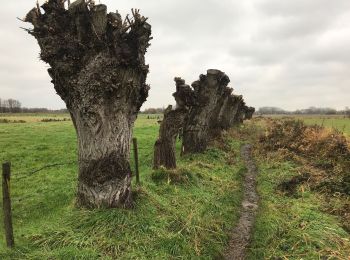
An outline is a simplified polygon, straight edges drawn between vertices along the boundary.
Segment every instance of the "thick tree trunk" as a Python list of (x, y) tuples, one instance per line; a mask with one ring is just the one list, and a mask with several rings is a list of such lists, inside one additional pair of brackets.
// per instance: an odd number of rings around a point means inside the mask
[(178, 135), (184, 119), (188, 110), (180, 109), (171, 110), (172, 108), (170, 105), (164, 114), (164, 118), (161, 124), (160, 130), (159, 137), (155, 144), (154, 151), (154, 167), (156, 170), (159, 166), (163, 166), (169, 169), (176, 168), (176, 139)]
[(131, 205), (131, 172), (129, 164), (130, 144), (132, 136), (132, 128), (135, 118), (127, 118), (116, 111), (110, 111), (108, 106), (104, 107), (102, 105), (98, 110), (99, 115), (90, 117), (88, 120), (84, 117), (80, 118), (80, 110), (72, 113), (76, 123), (76, 129), (78, 138), (79, 156), (79, 180), (77, 198), (80, 205), (91, 207), (127, 207)]
[(190, 153), (198, 153), (203, 152), (206, 148), (208, 143), (209, 137), (210, 120), (217, 104), (218, 100), (225, 90), (229, 80), (228, 76), (224, 73), (218, 70), (208, 70), (206, 75), (201, 75), (200, 80), (193, 83), (192, 85), (194, 92), (196, 103), (191, 108), (188, 116), (184, 125), (183, 136), (183, 145), (182, 152), (183, 154)]
[(253, 115), (255, 112), (255, 108), (253, 107), (246, 107), (245, 112), (245, 120), (249, 120), (252, 119)]
[(25, 21), (30, 22), (34, 25), (34, 29), (28, 32), (37, 39), (41, 49), (41, 59), (50, 64), (51, 68), (48, 71), (57, 92), (65, 102), (70, 113), (77, 133), (79, 153), (79, 180), (77, 198), (79, 205), (90, 207), (129, 207), (131, 203), (131, 172), (129, 164), (130, 145), (133, 125), (140, 107), (147, 97), (149, 88), (145, 83), (149, 67), (145, 63), (144, 56), (150, 40), (151, 28), (144, 18), (138, 12), (133, 10), (133, 20), (127, 19), (129, 23), (122, 23), (119, 13), (107, 13), (106, 5), (97, 5), (81, 0), (77, 0), (70, 5), (69, 10), (65, 9), (62, 0), (50, 0), (42, 6), (44, 14), (37, 8), (32, 9), (26, 16)]
[(229, 99), (233, 90), (234, 89), (226, 87), (221, 96), (219, 97), (215, 108), (210, 119), (210, 128), (212, 133), (214, 134), (224, 129), (222, 123), (223, 118), (228, 111), (227, 110), (229, 107)]
[(238, 113), (238, 112), (241, 102), (243, 102), (243, 100), (242, 96), (232, 95), (228, 98), (227, 103), (227, 104), (224, 108), (224, 110), (221, 118), (220, 119), (220, 123), (223, 129), (227, 130), (229, 128), (235, 125), (235, 118)]
[(176, 86), (176, 91), (173, 95), (175, 98), (177, 105), (176, 109), (172, 111), (172, 106), (169, 106), (164, 112), (164, 117), (161, 123), (159, 133), (159, 137), (155, 144), (154, 149), (154, 170), (162, 166), (166, 167), (167, 169), (171, 169), (176, 168), (176, 140), (182, 127), (183, 127), (184, 120), (188, 113), (188, 107), (192, 105), (194, 101), (193, 91), (190, 86), (186, 85), (184, 80), (180, 78), (175, 78)]
[(168, 169), (175, 169), (176, 167), (176, 154), (175, 147), (171, 141), (163, 139), (157, 139), (154, 146), (154, 164), (152, 168), (157, 169), (161, 166), (163, 166)]
[(233, 119), (233, 126), (236, 126), (242, 124), (244, 119), (245, 113), (244, 109), (245, 105), (245, 103), (242, 98), (238, 103), (236, 112)]

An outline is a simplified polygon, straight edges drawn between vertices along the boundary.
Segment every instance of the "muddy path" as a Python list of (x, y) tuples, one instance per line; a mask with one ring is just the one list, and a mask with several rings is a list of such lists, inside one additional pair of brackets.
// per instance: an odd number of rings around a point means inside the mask
[(256, 189), (256, 179), (258, 172), (258, 170), (252, 157), (252, 146), (248, 144), (242, 146), (241, 151), (241, 156), (244, 162), (247, 169), (244, 179), (243, 188), (243, 198), (241, 207), (240, 212), (240, 218), (236, 227), (232, 230), (229, 244), (224, 254), (225, 259), (233, 259), (235, 260), (246, 259), (246, 251), (249, 246), (251, 240), (252, 232), (258, 207), (258, 203), (259, 199)]

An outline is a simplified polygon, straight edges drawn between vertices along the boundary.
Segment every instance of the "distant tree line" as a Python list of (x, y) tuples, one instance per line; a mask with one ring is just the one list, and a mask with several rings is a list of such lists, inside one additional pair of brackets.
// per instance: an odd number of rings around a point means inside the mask
[(163, 108), (149, 108), (145, 109), (146, 110), (140, 112), (140, 113), (145, 114), (163, 114), (163, 113), (165, 109)]
[(344, 110), (337, 110), (333, 108), (326, 108), (310, 107), (306, 109), (298, 109), (294, 111), (289, 111), (276, 107), (260, 107), (256, 113), (256, 114), (265, 115), (270, 114), (268, 115), (273, 115), (275, 114), (280, 115), (297, 114), (314, 115), (312, 114), (325, 115), (349, 115), (350, 117), (350, 110), (347, 106)]
[[(260, 107), (256, 113), (258, 115), (278, 115), (299, 114), (303, 114), (308, 115), (308, 114), (331, 115), (346, 115), (350, 117), (350, 108), (346, 107), (342, 110), (337, 110), (333, 108), (326, 108), (310, 107), (306, 109), (298, 109), (294, 111), (288, 111), (278, 107), (271, 107), (265, 106), (267, 107)], [(68, 113), (67, 109), (52, 110), (45, 108), (30, 108), (22, 107), (20, 101), (13, 99), (0, 99), (0, 113)], [(147, 108), (139, 113), (146, 114), (163, 114), (165, 109), (164, 108)]]
[(67, 113), (67, 109), (52, 110), (45, 108), (30, 108), (22, 107), (21, 102), (17, 100), (13, 99), (1, 99), (0, 97), (0, 113)]
[(21, 111), (21, 104), (18, 100), (12, 99), (1, 99), (0, 97), (0, 112), (3, 113), (17, 113)]

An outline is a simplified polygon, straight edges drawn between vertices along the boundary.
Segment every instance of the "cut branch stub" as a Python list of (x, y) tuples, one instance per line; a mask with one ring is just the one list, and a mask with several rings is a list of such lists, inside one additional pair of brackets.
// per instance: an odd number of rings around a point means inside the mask
[(183, 145), (182, 152), (183, 154), (190, 153), (196, 153), (203, 152), (206, 148), (208, 143), (209, 137), (208, 131), (212, 124), (211, 120), (218, 102), (225, 91), (227, 91), (227, 86), (230, 80), (226, 74), (218, 70), (208, 70), (206, 75), (200, 75), (200, 79), (192, 84), (194, 91), (195, 102), (191, 108), (188, 116), (185, 121), (183, 132)]
[(173, 95), (175, 99), (176, 103), (176, 108), (183, 108), (188, 109), (196, 104), (196, 98), (193, 90), (189, 85), (185, 84), (185, 80), (179, 77), (175, 77), (174, 82), (175, 80), (176, 86), (176, 91)]
[(194, 95), (193, 91), (190, 86), (186, 85), (184, 80), (180, 78), (175, 78), (176, 86), (176, 91), (173, 95), (177, 103), (174, 111), (170, 105), (164, 112), (164, 117), (161, 123), (160, 127), (158, 140), (156, 141), (154, 149), (154, 168), (156, 169), (163, 166), (169, 169), (176, 168), (176, 139), (183, 125), (185, 117), (186, 117), (188, 112), (188, 108), (193, 104), (194, 100)]
[(79, 171), (78, 202), (82, 205), (92, 207), (126, 207), (130, 205), (131, 199), (129, 155), (133, 124), (140, 108), (148, 96), (149, 87), (146, 83), (146, 78), (149, 70), (144, 57), (151, 38), (151, 26), (145, 21), (148, 20), (136, 11), (130, 24), (123, 24), (120, 16), (117, 12), (107, 14), (107, 9), (105, 5), (96, 5), (91, 1), (78, 0), (70, 4), (68, 10), (64, 8), (64, 1), (58, 0), (50, 0), (41, 6), (43, 14), (38, 7), (34, 8), (27, 14), (25, 21), (33, 24), (34, 28), (30, 32), (37, 40), (41, 49), (40, 58), (51, 66), (48, 71), (57, 92), (66, 104), (77, 132), (79, 149)]

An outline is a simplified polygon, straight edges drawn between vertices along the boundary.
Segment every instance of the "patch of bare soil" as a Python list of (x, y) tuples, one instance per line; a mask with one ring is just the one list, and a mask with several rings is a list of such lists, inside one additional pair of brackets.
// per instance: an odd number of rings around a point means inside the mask
[(259, 199), (256, 188), (256, 179), (258, 172), (258, 170), (252, 157), (252, 146), (248, 144), (241, 147), (241, 155), (245, 163), (247, 170), (245, 175), (243, 191), (244, 192), (241, 210), (241, 215), (238, 223), (236, 227), (232, 230), (231, 237), (229, 244), (224, 254), (225, 259), (235, 259), (233, 260), (245, 259), (246, 250), (250, 244), (252, 232), (258, 208), (258, 203)]

